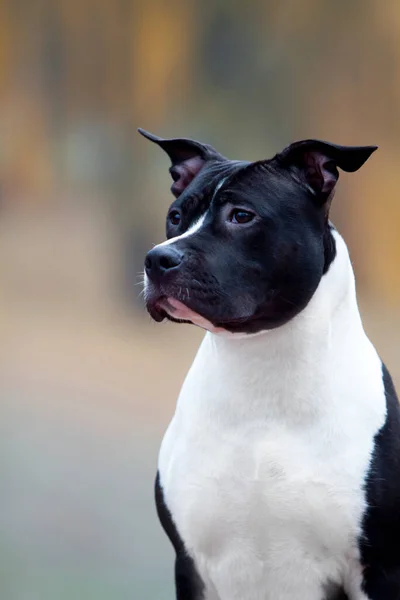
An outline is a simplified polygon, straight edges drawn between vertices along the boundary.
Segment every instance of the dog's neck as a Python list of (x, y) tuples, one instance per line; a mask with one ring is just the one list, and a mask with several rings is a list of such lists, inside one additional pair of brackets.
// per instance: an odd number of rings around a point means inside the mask
[(296, 317), (282, 327), (252, 336), (239, 336), (207, 333), (182, 389), (178, 405), (198, 405), (212, 419), (231, 421), (256, 420), (276, 413), (276, 418), (303, 420), (321, 416), (327, 405), (320, 400), (330, 394), (330, 390), (341, 383), (334, 378), (351, 377), (361, 347), (365, 346), (366, 339), (357, 306), (354, 277), (346, 245), (341, 237), (335, 232), (337, 255), (307, 307)]

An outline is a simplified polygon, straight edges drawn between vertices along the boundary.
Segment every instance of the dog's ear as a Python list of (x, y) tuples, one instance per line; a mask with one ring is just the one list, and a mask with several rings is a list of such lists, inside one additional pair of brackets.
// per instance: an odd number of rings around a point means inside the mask
[(348, 172), (357, 171), (377, 148), (377, 146), (341, 146), (317, 140), (304, 140), (292, 144), (285, 148), (280, 154), (276, 155), (275, 159), (280, 166), (289, 169), (295, 167), (293, 173), (312, 189), (323, 203), (330, 198), (339, 176), (338, 168)]
[(172, 164), (169, 170), (174, 182), (171, 187), (171, 191), (176, 198), (180, 195), (198, 173), (206, 162), (210, 160), (224, 160), (224, 157), (217, 152), (213, 147), (194, 140), (182, 138), (170, 139), (163, 139), (139, 128), (139, 133), (151, 141), (159, 145), (169, 156)]

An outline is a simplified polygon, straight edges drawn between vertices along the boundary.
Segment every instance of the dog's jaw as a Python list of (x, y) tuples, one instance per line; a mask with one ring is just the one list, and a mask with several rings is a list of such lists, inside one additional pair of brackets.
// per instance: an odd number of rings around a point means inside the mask
[(189, 322), (213, 333), (222, 333), (227, 331), (221, 327), (216, 327), (204, 317), (192, 310), (183, 303), (172, 297), (167, 297), (159, 301), (159, 307), (175, 320)]
[(182, 302), (170, 296), (162, 296), (151, 303), (149, 300), (151, 284), (146, 273), (144, 275), (144, 295), (147, 307), (151, 317), (157, 322), (161, 322), (168, 317), (175, 321), (182, 321), (187, 323), (191, 323), (208, 331), (215, 334), (222, 333), (230, 333), (222, 327), (217, 327), (207, 319), (187, 306)]

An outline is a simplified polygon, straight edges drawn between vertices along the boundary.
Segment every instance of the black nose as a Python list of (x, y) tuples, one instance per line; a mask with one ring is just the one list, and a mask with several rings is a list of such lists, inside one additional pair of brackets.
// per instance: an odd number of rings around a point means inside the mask
[(145, 266), (146, 274), (151, 278), (158, 278), (164, 275), (167, 271), (169, 272), (179, 266), (182, 261), (182, 256), (181, 252), (172, 246), (167, 246), (154, 247), (147, 255), (145, 261)]

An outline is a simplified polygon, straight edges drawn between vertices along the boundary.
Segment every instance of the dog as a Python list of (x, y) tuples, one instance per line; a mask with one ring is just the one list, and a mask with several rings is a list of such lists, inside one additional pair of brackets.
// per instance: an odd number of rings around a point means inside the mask
[(167, 240), (149, 251), (145, 260), (145, 294), (147, 309), (153, 319), (196, 324), (207, 331), (180, 393), (175, 414), (162, 442), (155, 488), (158, 516), (176, 551), (175, 574), (177, 600), (394, 600), (400, 598), (400, 411), (391, 376), (364, 332), (356, 300), (355, 281), (346, 243), (329, 220), (329, 210), (340, 171), (357, 172), (377, 147), (346, 147), (316, 140), (294, 142), (271, 159), (251, 162), (228, 160), (209, 145), (188, 139), (163, 139), (140, 129), (141, 134), (162, 148), (171, 159), (172, 192), (175, 198), (167, 214)]

